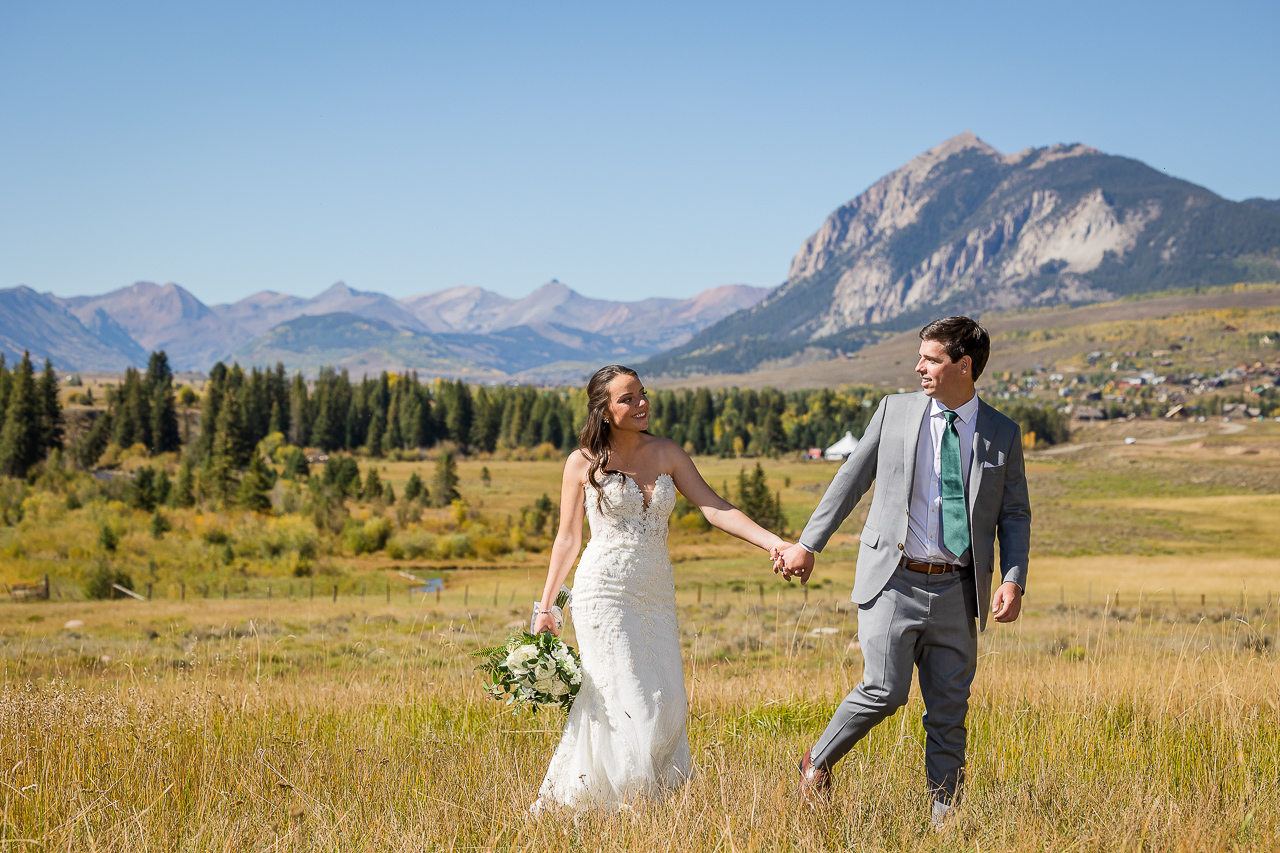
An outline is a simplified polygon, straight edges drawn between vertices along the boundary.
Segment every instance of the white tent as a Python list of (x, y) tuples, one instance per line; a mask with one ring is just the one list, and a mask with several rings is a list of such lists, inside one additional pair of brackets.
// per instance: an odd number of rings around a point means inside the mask
[(851, 431), (847, 431), (843, 437), (824, 451), (824, 458), (827, 460), (841, 460), (846, 458), (856, 449), (858, 442), (852, 435)]

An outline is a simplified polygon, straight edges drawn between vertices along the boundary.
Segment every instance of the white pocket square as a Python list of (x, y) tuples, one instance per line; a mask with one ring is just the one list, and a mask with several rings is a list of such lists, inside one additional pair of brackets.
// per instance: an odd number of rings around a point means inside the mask
[(1003, 467), (1003, 463), (993, 463), (988, 461), (984, 461), (982, 467), (985, 468), (994, 468)]

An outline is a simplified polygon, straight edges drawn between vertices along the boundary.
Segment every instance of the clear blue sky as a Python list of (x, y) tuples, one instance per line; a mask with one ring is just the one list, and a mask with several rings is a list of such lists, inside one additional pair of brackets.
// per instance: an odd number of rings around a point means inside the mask
[(118, 3), (3, 0), (0, 17), (0, 288), (22, 284), (63, 295), (104, 292), (140, 280), (179, 283), (208, 303), (230, 301), (265, 288), (309, 296), (337, 281), (398, 296), (471, 284), (518, 297), (554, 277), (587, 295), (618, 299), (687, 294), (724, 283), (779, 284), (798, 245), (834, 209), (916, 154), (967, 128), (1003, 151), (1075, 141), (1142, 160), (1233, 199), (1280, 196), (1280, 63), (1276, 58), (1280, 3), (643, 3)]

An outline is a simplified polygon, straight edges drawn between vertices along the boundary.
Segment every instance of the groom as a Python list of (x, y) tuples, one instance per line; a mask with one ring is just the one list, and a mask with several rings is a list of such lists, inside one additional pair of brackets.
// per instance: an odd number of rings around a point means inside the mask
[(920, 331), (918, 372), (922, 392), (885, 396), (855, 450), (841, 467), (795, 545), (780, 554), (784, 574), (808, 581), (815, 558), (875, 480), (877, 484), (861, 539), (852, 600), (859, 605), (858, 634), (864, 661), (864, 678), (840, 704), (825, 731), (801, 761), (800, 797), (812, 808), (830, 792), (831, 769), (867, 732), (906, 703), (915, 667), (924, 703), (925, 759), (934, 825), (938, 826), (957, 799), (964, 776), (968, 701), (976, 666), (978, 629), (986, 626), (986, 602), (991, 589), (996, 537), (1000, 544), (1000, 582), (990, 603), (991, 613), (998, 623), (1017, 620), (1026, 578), (1030, 530), (1030, 513), (1019, 426), (976, 397), (975, 383), (987, 363), (991, 343), (987, 332), (970, 317), (952, 317), (932, 322)]

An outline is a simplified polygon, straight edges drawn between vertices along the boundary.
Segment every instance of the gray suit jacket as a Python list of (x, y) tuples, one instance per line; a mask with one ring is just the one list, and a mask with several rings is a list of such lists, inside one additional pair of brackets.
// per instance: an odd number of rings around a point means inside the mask
[[(931, 400), (922, 392), (885, 396), (856, 448), (840, 468), (802, 533), (799, 541), (820, 552), (875, 480), (877, 484), (866, 524), (862, 531), (852, 601), (864, 605), (882, 591), (903, 556), (920, 428)], [(970, 522), (972, 561), (976, 582), (980, 627), (985, 630), (993, 572), (995, 539), (999, 537), (1002, 582), (1013, 581), (1025, 590), (1030, 537), (1030, 512), (1020, 430), (1016, 423), (980, 400), (966, 492)]]

